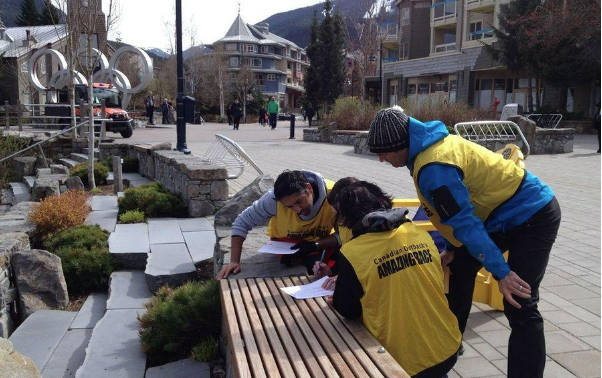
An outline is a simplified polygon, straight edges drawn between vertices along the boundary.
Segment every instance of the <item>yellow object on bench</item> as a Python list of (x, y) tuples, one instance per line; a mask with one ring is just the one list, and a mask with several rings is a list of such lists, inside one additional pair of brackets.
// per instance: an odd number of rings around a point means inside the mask
[(327, 304), (323, 298), (296, 300), (281, 291), (281, 287), (310, 283), (308, 277), (271, 278), (225, 279), (220, 281), (224, 325), (223, 330), (227, 334), (228, 346), (226, 365), (234, 377), (390, 377), (410, 378), (395, 360), (381, 346), (360, 321), (351, 321), (343, 318)]

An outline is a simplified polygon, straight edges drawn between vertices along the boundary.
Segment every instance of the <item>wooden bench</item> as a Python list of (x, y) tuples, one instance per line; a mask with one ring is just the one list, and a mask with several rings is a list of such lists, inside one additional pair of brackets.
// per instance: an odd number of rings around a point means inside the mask
[(245, 377), (410, 377), (359, 321), (351, 321), (343, 318), (327, 304), (324, 298), (297, 300), (278, 290), (282, 287), (310, 283), (308, 276), (300, 277), (232, 279), (220, 281), (224, 327), (223, 332), (227, 333), (228, 349), (227, 365), (231, 370), (227, 376)]

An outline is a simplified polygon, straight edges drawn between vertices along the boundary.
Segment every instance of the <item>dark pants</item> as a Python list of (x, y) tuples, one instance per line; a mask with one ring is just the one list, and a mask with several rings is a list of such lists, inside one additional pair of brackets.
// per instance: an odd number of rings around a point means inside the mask
[(312, 124), (312, 120), (313, 116), (309, 116), (311, 117), (308, 117), (309, 123), (310, 128)]
[(275, 129), (277, 125), (277, 113), (270, 113), (269, 116), (269, 123), (272, 129)]
[(147, 116), (149, 120), (149, 124), (154, 125), (154, 106), (151, 106), (146, 108), (147, 114)]
[[(508, 263), (511, 269), (531, 286), (531, 299), (525, 299), (514, 296), (515, 300), (521, 305), (521, 309), (515, 308), (504, 299), (504, 311), (511, 328), (508, 351), (508, 378), (522, 377), (535, 378), (542, 377), (546, 358), (543, 320), (537, 308), (539, 297), (538, 289), (544, 275), (552, 246), (556, 238), (561, 218), (560, 206), (555, 198), (523, 224), (504, 233), (489, 234), (501, 251), (509, 251)], [(476, 275), (482, 267), (481, 263), (470, 255), (464, 246), (457, 250), (450, 266), (451, 272), (448, 297), (450, 308), (458, 319), (460, 331), (464, 333), (471, 307)]]
[(162, 124), (167, 124), (169, 123), (169, 119), (168, 114), (170, 114), (166, 111), (164, 112), (162, 112)]
[(238, 130), (239, 128), (239, 124), (241, 117), (239, 116), (234, 116), (233, 119), (233, 128), (234, 130)]
[(446, 374), (451, 371), (453, 367), (457, 361), (459, 350), (447, 359), (440, 363), (424, 370), (416, 375), (412, 376), (412, 378), (438, 378), (447, 377)]

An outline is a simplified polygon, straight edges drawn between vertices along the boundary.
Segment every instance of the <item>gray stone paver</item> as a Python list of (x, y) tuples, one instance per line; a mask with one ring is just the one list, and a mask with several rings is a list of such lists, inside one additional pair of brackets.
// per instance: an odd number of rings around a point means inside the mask
[(92, 211), (107, 210), (114, 210), (118, 209), (117, 198), (116, 196), (92, 196), (90, 200), (91, 208), (92, 206)]
[(116, 226), (118, 214), (117, 208), (112, 210), (107, 210), (91, 211), (86, 219), (85, 223), (91, 225), (97, 225), (101, 228), (109, 232), (114, 232)]
[(567, 353), (556, 355), (552, 355), (552, 358), (561, 365), (576, 375), (582, 377), (600, 377), (600, 360), (601, 356), (599, 351), (590, 351), (575, 352), (573, 353)]
[(214, 231), (197, 231), (195, 232), (183, 232), (184, 238), (192, 259), (195, 264), (213, 257), (214, 253), (216, 238)]
[(187, 218), (183, 219), (178, 219), (179, 224), (182, 232), (208, 231), (213, 231), (214, 229), (213, 225), (208, 219), (204, 218)]
[(78, 368), (81, 366), (85, 358), (86, 350), (92, 334), (92, 329), (73, 329), (66, 332), (66, 333), (50, 359), (41, 372), (42, 378), (56, 378), (73, 377)]
[(191, 359), (186, 359), (159, 366), (148, 369), (144, 378), (210, 378), (210, 368), (208, 364), (195, 361)]
[(177, 219), (170, 219), (166, 220), (162, 219), (148, 219), (148, 231), (150, 244), (157, 244), (184, 243), (184, 239), (180, 227), (180, 225)]
[[(541, 298), (547, 305), (546, 311), (561, 310), (576, 318), (576, 322), (557, 324), (561, 326), (576, 323), (600, 324), (600, 298), (599, 291), (601, 278), (600, 261), (600, 179), (601, 165), (600, 155), (594, 153), (597, 148), (596, 135), (575, 135), (574, 153), (558, 155), (536, 155), (528, 157), (526, 161), (527, 168), (553, 189), (561, 205), (563, 217), (558, 237), (553, 249), (545, 278), (541, 286)], [(208, 149), (217, 132), (237, 141), (264, 172), (277, 176), (283, 169), (308, 169), (322, 173), (325, 177), (335, 180), (351, 175), (374, 182), (396, 198), (415, 198), (416, 194), (412, 180), (407, 169), (395, 169), (385, 164), (378, 163), (377, 158), (353, 154), (351, 146), (345, 146), (302, 142), (302, 127), (297, 127), (297, 140), (288, 140), (288, 128), (279, 128), (270, 132), (256, 125), (246, 125), (236, 132), (228, 129), (227, 125), (206, 124), (201, 128), (189, 128), (187, 138), (188, 148), (200, 156)], [(552, 351), (568, 341), (571, 350), (574, 342), (579, 342), (579, 348), (593, 350), (600, 345), (600, 335), (584, 336), (573, 335), (569, 330), (558, 329), (552, 326), (554, 319), (550, 318), (545, 333)], [(476, 344), (491, 340), (489, 344), (502, 354), (508, 354), (500, 344), (507, 344), (507, 334), (503, 336), (504, 331), (477, 331), (467, 328), (464, 339), (469, 344)], [(139, 129), (126, 143), (159, 142), (171, 139), (173, 130), (155, 129), (151, 131)], [(257, 175), (251, 170), (246, 170), (239, 179), (229, 181), (230, 192), (234, 193), (252, 181)], [(555, 362), (549, 360), (546, 371), (546, 377), (573, 377), (574, 375)], [(587, 292), (580, 289), (592, 291), (597, 297), (579, 299), (571, 296), (571, 291), (580, 296)], [(503, 324), (505, 319), (502, 314), (496, 321)], [(465, 377), (454, 372), (450, 376)], [(576, 371), (578, 377), (588, 376)], [(501, 365), (504, 359), (493, 361)], [(483, 308), (476, 309), (475, 313), (483, 312)], [(459, 363), (465, 358), (460, 356)], [(553, 357), (564, 354), (560, 352)], [(276, 263), (273, 268), (279, 268)]]
[(150, 251), (148, 235), (148, 228), (146, 224), (121, 224), (123, 225), (116, 225), (115, 232), (110, 235), (109, 240), (109, 247), (110, 253), (146, 253)]
[(109, 298), (106, 305), (107, 310), (134, 309), (144, 309), (144, 304), (150, 300), (152, 296), (149, 290), (145, 279), (144, 272), (140, 271), (118, 271), (111, 274), (109, 293)]
[(91, 293), (88, 297), (70, 326), (70, 329), (92, 329), (105, 313), (106, 309), (107, 295), (103, 293)]

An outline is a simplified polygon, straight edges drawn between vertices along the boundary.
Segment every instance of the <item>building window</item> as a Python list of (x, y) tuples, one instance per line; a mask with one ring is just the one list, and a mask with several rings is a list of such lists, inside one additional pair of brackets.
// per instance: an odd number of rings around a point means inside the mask
[(267, 46), (261, 46), (261, 53), (265, 53), (265, 54), (269, 53), (269, 47)]
[(255, 67), (262, 67), (262, 59), (260, 58), (244, 58), (244, 65)]
[(427, 83), (425, 84), (419, 84), (418, 89), (418, 93), (421, 94), (428, 94), (429, 92), (429, 84)]
[(238, 57), (230, 57), (230, 61), (229, 63), (230, 67), (237, 67), (239, 66), (239, 62)]
[(409, 84), (408, 87), (408, 94), (411, 95), (416, 94), (416, 84)]
[(457, 80), (450, 80), (450, 91), (456, 91), (457, 89)]
[(470, 37), (469, 37), (471, 41), (474, 40), (479, 40), (493, 37), (493, 29), (491, 28), (487, 29), (483, 29), (483, 22), (481, 21), (470, 22), (470, 34), (469, 32)]
[(276, 75), (274, 74), (268, 74), (267, 77), (267, 81), (276, 81)]
[(456, 16), (456, 4), (457, 0), (452, 0), (450, 1), (443, 1), (433, 4), (430, 8), (434, 8), (434, 12), (433, 16), (434, 20), (443, 20), (452, 17)]
[(249, 52), (253, 53), (256, 52), (256, 45), (250, 44), (242, 44), (241, 47), (243, 52)]
[(410, 8), (408, 7), (404, 8), (402, 8), (401, 13), (401, 24), (402, 26), (406, 26), (410, 24)]
[(299, 72), (301, 71), (301, 65), (300, 63), (296, 63), (296, 71)]
[(447, 92), (448, 86), (448, 82), (437, 82), (431, 84), (431, 93), (440, 93)]
[(263, 74), (257, 74), (256, 77), (256, 84), (259, 86), (263, 86), (265, 85), (264, 78)]
[(408, 43), (404, 43), (400, 45), (399, 56), (400, 59), (408, 59), (409, 57), (409, 45)]
[(225, 50), (228, 51), (237, 51), (237, 44), (235, 43), (228, 43), (226, 44), (225, 45)]

